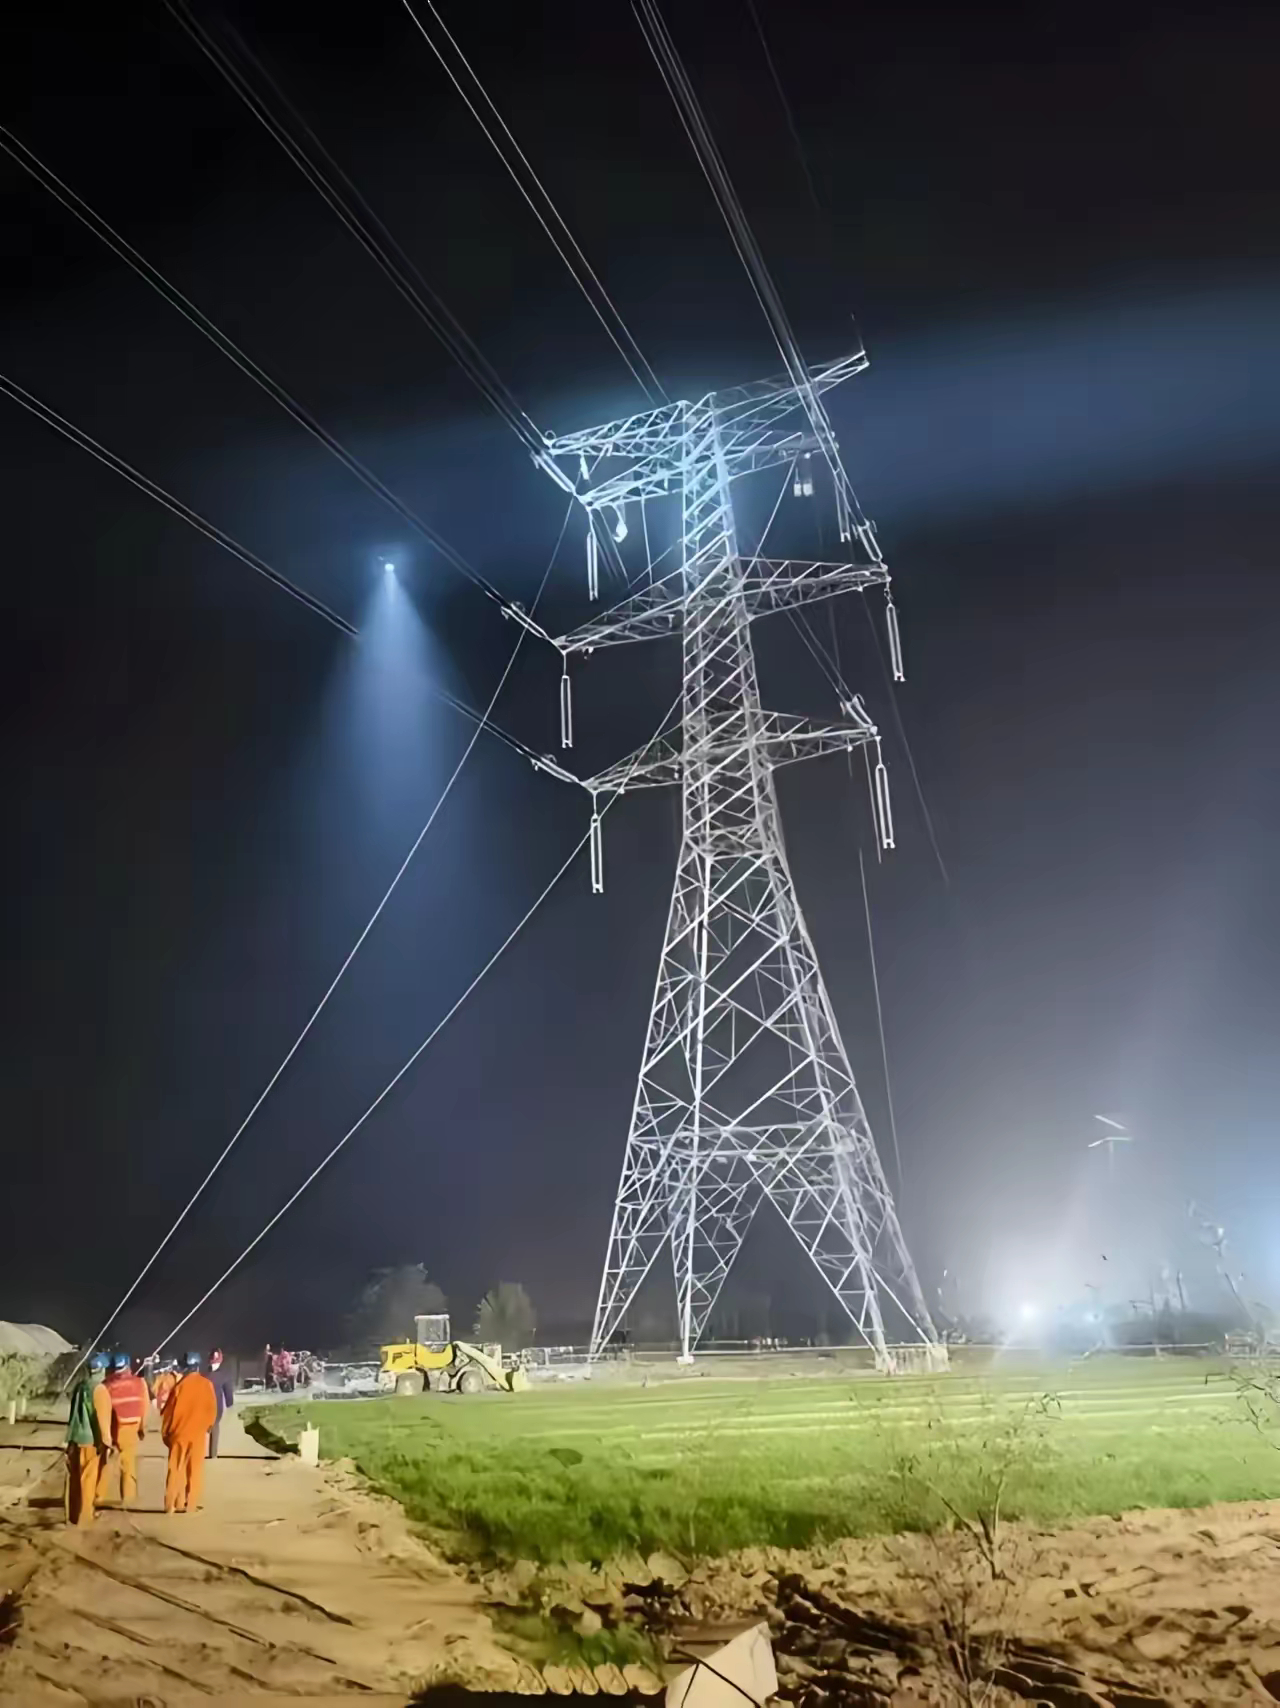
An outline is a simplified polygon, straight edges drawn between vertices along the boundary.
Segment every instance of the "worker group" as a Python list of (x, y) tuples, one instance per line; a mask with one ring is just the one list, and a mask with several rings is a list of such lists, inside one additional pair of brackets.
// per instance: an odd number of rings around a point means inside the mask
[(92, 1523), (96, 1507), (107, 1498), (114, 1475), (118, 1474), (120, 1502), (126, 1507), (136, 1500), (138, 1447), (145, 1436), (153, 1406), (159, 1417), (160, 1436), (168, 1452), (163, 1509), (169, 1515), (194, 1511), (200, 1504), (205, 1459), (217, 1457), (219, 1428), (224, 1411), (233, 1404), (233, 1388), (219, 1352), (212, 1353), (206, 1376), (200, 1354), (190, 1353), (179, 1363), (156, 1368), (149, 1382), (126, 1355), (93, 1354), (72, 1392), (67, 1435), (66, 1520), (79, 1528)]

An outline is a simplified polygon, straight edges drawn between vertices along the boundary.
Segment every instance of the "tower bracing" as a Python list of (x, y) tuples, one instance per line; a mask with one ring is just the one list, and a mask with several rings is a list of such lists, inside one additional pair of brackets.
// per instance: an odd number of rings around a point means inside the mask
[[(775, 1206), (881, 1368), (896, 1368), (904, 1344), (927, 1366), (946, 1362), (906, 1242), (788, 864), (774, 778), (778, 767), (826, 754), (865, 749), (877, 835), (886, 848), (894, 844), (890, 800), (877, 730), (857, 697), (844, 702), (840, 719), (826, 723), (762, 708), (751, 633), (757, 617), (848, 593), (883, 594), (894, 675), (901, 677), (901, 655), (888, 569), (847, 485), (820, 398), (866, 363), (861, 354), (790, 379), (718, 392), (546, 442), (547, 463), (578, 495), (588, 515), (588, 590), (597, 590), (601, 561), (628, 532), (627, 512), (663, 496), (680, 506), (678, 562), (666, 576), (649, 579), (619, 604), (556, 641), (565, 661), (562, 736), (572, 741), (568, 661), (601, 648), (670, 636), (684, 650), (681, 727), (584, 782), (593, 799), (593, 887), (603, 887), (599, 799), (640, 788), (679, 787), (683, 807), (681, 844), (593, 1328), (593, 1355), (617, 1334), (641, 1284), (665, 1248), (673, 1260), (681, 1356), (691, 1358), (756, 1212), (766, 1198)], [(824, 461), (833, 478), (839, 530), (850, 561), (821, 563), (743, 557), (735, 524), (733, 484), (748, 473), (791, 466), (796, 493), (810, 492)]]

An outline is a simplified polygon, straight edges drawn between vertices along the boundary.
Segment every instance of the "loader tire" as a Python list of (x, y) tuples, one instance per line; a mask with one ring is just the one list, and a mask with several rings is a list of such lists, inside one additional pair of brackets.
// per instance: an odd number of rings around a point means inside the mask
[(477, 1368), (471, 1367), (463, 1370), (458, 1377), (456, 1387), (457, 1391), (463, 1394), (473, 1394), (482, 1390), (485, 1385), (484, 1375)]
[(424, 1379), (422, 1372), (405, 1372), (397, 1376), (395, 1384), (395, 1394), (400, 1395), (414, 1395), (423, 1393)]

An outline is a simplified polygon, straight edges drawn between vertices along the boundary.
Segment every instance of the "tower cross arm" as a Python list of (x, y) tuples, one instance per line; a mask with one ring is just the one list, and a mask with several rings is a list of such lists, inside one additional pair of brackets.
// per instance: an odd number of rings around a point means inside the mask
[[(680, 442), (691, 406), (685, 400), (676, 402), (563, 435), (544, 434), (545, 451), (551, 456), (640, 456)], [(787, 376), (777, 376), (708, 394), (719, 424), (724, 430), (739, 427), (757, 413), (800, 407), (795, 385)], [(810, 381), (820, 394), (868, 367), (866, 354), (862, 350), (810, 368)]]
[[(799, 390), (790, 377), (778, 376), (773, 378), (715, 392), (710, 397), (721, 432), (739, 431), (754, 420), (760, 422), (772, 420), (803, 405)], [(830, 362), (809, 367), (808, 377), (814, 391), (821, 395), (867, 368), (868, 360), (864, 351), (860, 350)]]
[(760, 729), (753, 742), (758, 753), (772, 769), (803, 760), (840, 752), (851, 752), (854, 748), (878, 743), (878, 730), (862, 710), (860, 701), (855, 699), (844, 708), (851, 716), (844, 722), (819, 722), (795, 715), (770, 712), (763, 713)]
[[(820, 449), (820, 441), (808, 430), (773, 431), (766, 420), (750, 420), (739, 429), (722, 435), (721, 444), (726, 474), (730, 480), (794, 462), (800, 456)], [(631, 502), (643, 502), (666, 495), (678, 485), (680, 477), (679, 446), (674, 450), (663, 447), (640, 458), (636, 463), (577, 493), (580, 501), (587, 510), (617, 509)], [(793, 399), (777, 414), (789, 413), (795, 406)]]
[[(544, 444), (536, 459), (563, 484), (574, 482), (560, 466), (561, 458), (570, 461), (581, 501), (591, 510), (663, 494), (677, 481), (687, 448), (686, 433), (691, 416), (701, 415), (714, 421), (732, 477), (782, 463), (807, 450), (820, 449), (823, 441), (812, 427), (774, 435), (769, 429), (798, 410), (810, 413), (820, 396), (867, 366), (865, 353), (860, 351), (811, 368), (798, 385), (789, 377), (778, 377), (708, 394), (697, 404), (681, 401), (565, 435), (544, 435)], [(628, 462), (627, 469), (609, 468), (598, 486), (589, 484), (598, 465)], [(822, 435), (830, 435), (830, 427), (822, 418)]]
[(821, 562), (755, 559), (748, 567), (744, 585), (744, 597), (753, 616), (854, 592), (863, 592), (880, 585), (888, 590), (891, 578), (887, 566), (882, 563), (871, 565), (848, 562)]
[(617, 604), (579, 627), (556, 640), (555, 644), (565, 653), (589, 653), (596, 648), (665, 637), (679, 633), (686, 603), (681, 572), (676, 571)]
[(544, 435), (546, 453), (553, 457), (576, 457), (641, 456), (679, 442), (689, 404), (677, 402), (631, 416), (564, 435)]
[(680, 785), (688, 765), (710, 774), (740, 766), (745, 755), (752, 751), (769, 769), (878, 742), (878, 731), (856, 698), (846, 706), (848, 721), (819, 723), (802, 716), (775, 712), (763, 712), (755, 729), (745, 736), (739, 727), (709, 730), (706, 736), (682, 750), (676, 738), (664, 735), (582, 783), (591, 793), (622, 793), (637, 789)]
[[(885, 565), (755, 559), (744, 566), (740, 592), (749, 616), (755, 616), (882, 585), (888, 591), (891, 577)], [(680, 633), (687, 600), (682, 573), (677, 570), (553, 641), (564, 653), (588, 653), (599, 648), (669, 637)]]
[(678, 736), (664, 734), (597, 774), (583, 781), (586, 788), (594, 794), (619, 794), (642, 788), (654, 788), (679, 784), (683, 775), (683, 759)]

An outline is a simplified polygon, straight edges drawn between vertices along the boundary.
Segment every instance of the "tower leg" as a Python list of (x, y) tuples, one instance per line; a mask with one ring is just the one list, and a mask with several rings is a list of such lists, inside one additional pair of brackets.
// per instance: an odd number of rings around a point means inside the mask
[(697, 1177), (672, 1192), (670, 1219), (673, 1267), (675, 1275), (681, 1362), (691, 1362), (727, 1274), (738, 1254), (761, 1198), (760, 1186), (736, 1157), (719, 1155), (714, 1147)]
[(620, 1326), (635, 1295), (671, 1232), (672, 1200), (678, 1189), (676, 1177), (681, 1161), (676, 1144), (690, 1105), (686, 1047), (689, 1033), (693, 979), (690, 955), (693, 922), (697, 915), (696, 865), (683, 850), (673, 888), (642, 1060), (592, 1332), (591, 1357), (598, 1356)]

